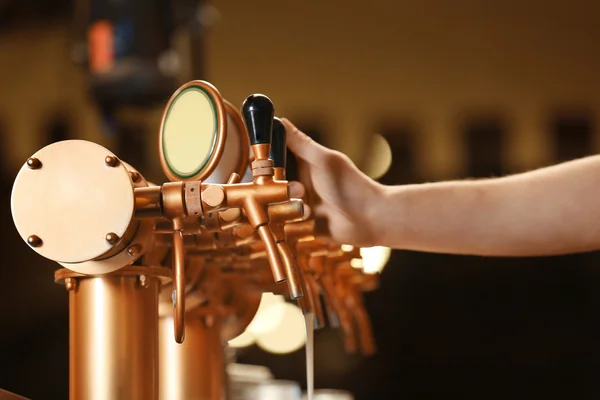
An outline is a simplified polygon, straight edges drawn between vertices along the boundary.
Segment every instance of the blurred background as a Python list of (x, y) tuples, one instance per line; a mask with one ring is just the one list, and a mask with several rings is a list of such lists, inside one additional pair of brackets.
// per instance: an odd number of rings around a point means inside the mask
[[(68, 395), (68, 294), (52, 280), (57, 265), (34, 254), (18, 236), (10, 214), (10, 190), (17, 171), (30, 155), (47, 144), (64, 139), (86, 139), (104, 145), (156, 183), (165, 181), (158, 162), (158, 128), (163, 107), (178, 85), (192, 78), (211, 81), (226, 99), (239, 106), (248, 94), (261, 92), (272, 98), (278, 116), (289, 118), (318, 141), (348, 154), (362, 170), (390, 185), (451, 179), (491, 177), (531, 169), (600, 152), (600, 51), (600, 3), (588, 1), (531, 0), (527, 1), (353, 0), (285, 2), (273, 0), (236, 1), (232, 0), (42, 0), (35, 2), (0, 0), (0, 219), (0, 235), (4, 261), (0, 268), (0, 387), (34, 399), (66, 399)], [(348, 389), (359, 399), (498, 398), (596, 398), (600, 393), (597, 377), (600, 365), (600, 257), (595, 253), (550, 258), (500, 259), (395, 251), (381, 277), (381, 288), (365, 295), (379, 351), (372, 358), (345, 354), (337, 330), (316, 331), (315, 387)], [(269, 366), (277, 378), (306, 382), (303, 348), (288, 355), (270, 354), (254, 346), (238, 351), (238, 362)], [(115, 50), (114, 60), (104, 51), (108, 41)]]

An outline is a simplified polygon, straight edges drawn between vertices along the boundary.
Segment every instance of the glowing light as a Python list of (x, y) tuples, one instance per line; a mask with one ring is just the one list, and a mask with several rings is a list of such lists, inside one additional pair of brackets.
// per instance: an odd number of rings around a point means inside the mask
[(363, 260), (359, 258), (355, 258), (350, 261), (351, 268), (352, 267), (358, 269), (363, 269), (364, 266), (363, 261)]
[(387, 263), (390, 257), (391, 253), (391, 249), (387, 247), (379, 246), (374, 246), (376, 247), (362, 248), (360, 249), (360, 253), (363, 260), (363, 272), (369, 274), (380, 273), (383, 269)]
[(284, 315), (280, 322), (275, 328), (268, 332), (257, 335), (256, 342), (260, 348), (272, 353), (281, 354), (290, 353), (299, 349), (305, 344), (306, 340), (305, 324), (304, 317), (301, 310), (296, 306), (290, 303), (280, 303), (271, 306), (266, 311), (267, 315), (273, 313), (277, 319), (281, 315)]
[(227, 372), (229, 376), (233, 382), (257, 382), (275, 379), (270, 369), (264, 366), (248, 364), (233, 363), (229, 363), (226, 367)]
[(345, 244), (342, 244), (341, 246), (341, 250), (345, 252), (351, 252), (354, 248), (354, 246)]
[(272, 293), (263, 293), (262, 295), (260, 304), (256, 313), (253, 319), (248, 326), (246, 330), (257, 336), (275, 329), (282, 319), (283, 317), (283, 311), (279, 308), (271, 310), (272, 306), (284, 303), (284, 297), (280, 295), (275, 295)]
[(270, 293), (263, 293), (256, 314), (243, 333), (228, 342), (229, 346), (236, 348), (246, 347), (254, 344), (258, 336), (262, 335), (276, 329), (283, 319), (285, 310), (278, 308), (272, 309), (273, 306), (285, 303), (285, 300), (283, 296)]
[[(326, 389), (318, 389), (314, 391), (313, 398), (315, 400), (354, 400), (353, 395), (349, 392), (340, 390)], [(307, 395), (304, 395), (303, 400), (307, 400)]]
[(366, 158), (366, 163), (363, 170), (367, 175), (374, 179), (379, 179), (388, 171), (392, 163), (392, 150), (387, 140), (381, 134), (375, 134), (371, 139), (371, 147)]
[(241, 348), (250, 346), (254, 344), (256, 340), (255, 335), (247, 330), (244, 331), (244, 332), (235, 338), (234, 338), (229, 341), (228, 340), (228, 345), (233, 348)]
[(260, 382), (249, 392), (253, 394), (247, 398), (265, 400), (279, 400), (283, 399), (296, 400), (301, 400), (301, 390), (300, 385), (296, 382), (280, 380), (272, 380), (268, 381)]

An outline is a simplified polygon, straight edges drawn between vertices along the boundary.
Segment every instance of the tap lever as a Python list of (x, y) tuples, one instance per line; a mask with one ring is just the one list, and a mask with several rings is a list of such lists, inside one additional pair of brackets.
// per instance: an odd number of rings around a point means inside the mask
[(172, 270), (174, 289), (172, 293), (172, 297), (174, 308), (174, 332), (176, 343), (182, 343), (184, 339), (185, 333), (184, 312), (185, 314), (185, 266), (184, 262), (185, 258), (185, 254), (183, 234), (183, 224), (181, 219), (173, 219), (173, 272)]
[(271, 146), (270, 157), (273, 161), (275, 168), (282, 168), (285, 172), (286, 164), (286, 149), (287, 151), (286, 142), (286, 131), (284, 125), (278, 117), (274, 117), (273, 121), (272, 136)]
[[(242, 106), (242, 113), (248, 132), (250, 143), (253, 146), (263, 144), (271, 145), (274, 111), (274, 107), (272, 102), (267, 96), (260, 94), (252, 94), (244, 102)], [(255, 154), (255, 159), (267, 159)], [(268, 151), (266, 155), (268, 158)]]

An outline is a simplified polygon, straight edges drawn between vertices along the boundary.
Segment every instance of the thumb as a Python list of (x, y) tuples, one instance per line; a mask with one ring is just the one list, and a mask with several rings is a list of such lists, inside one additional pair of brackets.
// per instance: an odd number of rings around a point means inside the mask
[(327, 148), (319, 144), (307, 135), (301, 131), (286, 118), (282, 118), (281, 120), (284, 124), (286, 129), (286, 138), (287, 144), (291, 151), (299, 158), (311, 164), (319, 163), (318, 162), (328, 150)]

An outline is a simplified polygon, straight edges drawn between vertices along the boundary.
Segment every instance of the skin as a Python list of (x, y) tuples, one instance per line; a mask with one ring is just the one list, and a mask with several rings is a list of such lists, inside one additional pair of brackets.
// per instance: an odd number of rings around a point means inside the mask
[(592, 156), (519, 174), (498, 178), (391, 186), (380, 185), (364, 174), (343, 154), (320, 145), (298, 129), (288, 119), (283, 119), (288, 133), (288, 146), (298, 159), (299, 177), (311, 197), (313, 215), (327, 221), (330, 234), (335, 241), (363, 247), (376, 246), (440, 253), (491, 256), (545, 256), (600, 250), (600, 156)]

